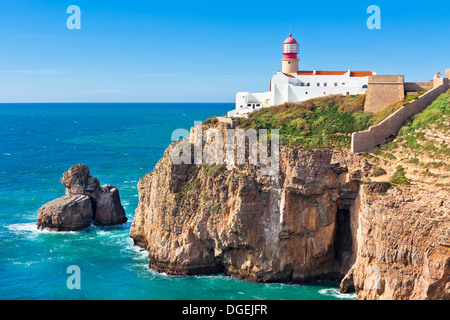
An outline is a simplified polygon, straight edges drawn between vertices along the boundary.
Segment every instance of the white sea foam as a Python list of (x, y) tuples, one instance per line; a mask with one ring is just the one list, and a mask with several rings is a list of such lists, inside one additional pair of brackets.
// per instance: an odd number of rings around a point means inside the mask
[(5, 227), (11, 231), (20, 232), (26, 231), (30, 232), (34, 232), (41, 231), (37, 229), (36, 223), (16, 223), (18, 224), (13, 224), (5, 226)]
[(67, 231), (61, 232), (45, 229), (39, 229), (36, 224), (36, 222), (31, 222), (27, 223), (20, 223), (3, 226), (12, 231), (20, 234), (21, 233), (30, 235), (45, 234), (63, 235), (72, 234), (77, 234), (81, 231)]
[(344, 294), (340, 293), (339, 289), (335, 288), (326, 288), (328, 289), (323, 289), (319, 290), (319, 293), (326, 296), (331, 296), (340, 299), (356, 299), (356, 295), (355, 293), (349, 294)]

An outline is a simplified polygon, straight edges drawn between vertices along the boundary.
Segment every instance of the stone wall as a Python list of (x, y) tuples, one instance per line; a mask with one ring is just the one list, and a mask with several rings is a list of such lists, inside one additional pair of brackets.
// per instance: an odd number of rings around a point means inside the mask
[(367, 130), (359, 132), (352, 133), (351, 150), (353, 152), (371, 152), (374, 148), (387, 142), (391, 135), (395, 135), (404, 123), (407, 120), (414, 115), (422, 111), (436, 99), (440, 95), (449, 89), (449, 79), (442, 78), (443, 84), (427, 92), (417, 99), (405, 105), (380, 123), (371, 127)]
[(414, 92), (427, 91), (433, 89), (433, 82), (405, 82), (404, 84), (404, 88), (405, 92)]
[(364, 111), (367, 112), (375, 113), (381, 110), (386, 106), (394, 102), (404, 99), (405, 94), (404, 81), (404, 75), (373, 75), (369, 77), (368, 84), (368, 88), (366, 96), (366, 101)]

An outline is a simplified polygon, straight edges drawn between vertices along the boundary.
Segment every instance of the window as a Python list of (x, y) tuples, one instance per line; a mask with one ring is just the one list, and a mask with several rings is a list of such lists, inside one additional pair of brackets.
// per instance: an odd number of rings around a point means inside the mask
[(305, 93), (308, 94), (308, 92)]
[(301, 83), (301, 86), (304, 86), (304, 83)]
[(345, 85), (345, 82), (343, 82), (342, 85)]
[(297, 44), (284, 44), (283, 47), (283, 53), (297, 53)]
[(320, 83), (317, 83), (318, 88), (320, 85)]
[(325, 95), (326, 95), (326, 92), (322, 93)]
[(327, 83), (324, 83), (325, 88), (327, 85)]
[(308, 88), (310, 85), (310, 83), (307, 83)]
[(362, 87), (363, 89), (367, 89), (369, 87), (367, 85), (363, 85)]
[(249, 107), (253, 106), (251, 104), (247, 104), (248, 108)]
[(334, 86), (337, 87), (338, 85), (338, 83), (334, 83)]

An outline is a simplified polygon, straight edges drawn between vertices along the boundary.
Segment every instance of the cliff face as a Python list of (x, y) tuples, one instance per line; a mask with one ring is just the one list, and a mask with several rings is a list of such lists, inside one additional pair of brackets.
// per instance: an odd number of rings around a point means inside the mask
[(170, 155), (173, 143), (152, 171), (138, 182), (139, 202), (132, 225), (130, 235), (137, 244), (148, 249), (151, 268), (171, 274), (223, 273), (239, 278), (257, 281), (288, 281), (299, 282), (317, 279), (344, 279), (342, 291), (350, 291), (354, 286), (358, 299), (404, 299), (449, 298), (449, 209), (448, 190), (435, 195), (432, 191), (392, 187), (379, 183), (363, 183), (374, 171), (374, 166), (362, 156), (331, 150), (307, 151), (281, 146), (280, 155), (280, 167), (277, 176), (260, 175), (260, 167), (246, 164), (230, 168), (213, 165), (174, 165)]
[(330, 151), (302, 152), (283, 147), (280, 154), (280, 171), (278, 176), (261, 175), (257, 166), (245, 165), (228, 170), (221, 166), (174, 165), (170, 159), (170, 147), (151, 173), (142, 178), (138, 185), (140, 198), (130, 234), (136, 243), (149, 249), (150, 267), (169, 273), (189, 274), (223, 272), (241, 278), (259, 281), (301, 281), (326, 277), (338, 277), (346, 273), (354, 261), (356, 225), (355, 216), (359, 183), (339, 161), (342, 155)]
[(359, 214), (359, 228), (357, 233), (358, 249), (356, 262), (348, 274), (353, 279), (358, 299), (450, 299), (450, 202), (448, 190), (432, 190), (415, 186), (408, 186), (400, 189), (392, 188), (381, 194), (370, 190), (370, 186), (365, 185), (360, 197), (361, 206)]

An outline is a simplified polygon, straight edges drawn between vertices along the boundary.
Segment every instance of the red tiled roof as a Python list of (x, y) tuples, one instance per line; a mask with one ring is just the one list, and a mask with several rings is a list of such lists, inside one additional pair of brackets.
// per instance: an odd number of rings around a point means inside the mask
[[(362, 77), (369, 76), (373, 74), (371, 71), (350, 71), (350, 76), (353, 77)], [(349, 71), (316, 71), (316, 75), (343, 75)], [(298, 70), (297, 75), (314, 75), (314, 71), (299, 71)]]
[(373, 72), (369, 71), (351, 71), (351, 75), (349, 76), (354, 77), (364, 77), (373, 75)]

